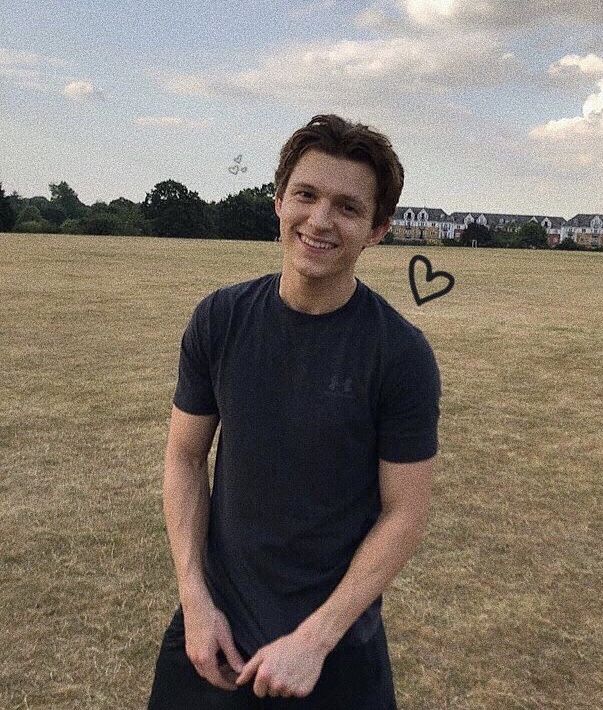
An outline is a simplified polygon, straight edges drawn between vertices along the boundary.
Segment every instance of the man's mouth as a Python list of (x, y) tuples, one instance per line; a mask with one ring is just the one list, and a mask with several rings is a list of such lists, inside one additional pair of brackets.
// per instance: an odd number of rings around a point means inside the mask
[(310, 239), (311, 238), (301, 234), (300, 232), (296, 232), (297, 236), (304, 245), (316, 251), (326, 251), (331, 250), (337, 248), (337, 245), (327, 241)]

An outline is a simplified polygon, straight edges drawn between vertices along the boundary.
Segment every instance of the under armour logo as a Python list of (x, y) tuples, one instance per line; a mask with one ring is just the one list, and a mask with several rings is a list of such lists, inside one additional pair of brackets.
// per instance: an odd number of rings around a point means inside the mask
[(328, 388), (330, 393), (340, 396), (351, 397), (353, 396), (352, 385), (352, 378), (348, 377), (344, 379), (340, 378), (339, 375), (332, 375), (330, 381)]

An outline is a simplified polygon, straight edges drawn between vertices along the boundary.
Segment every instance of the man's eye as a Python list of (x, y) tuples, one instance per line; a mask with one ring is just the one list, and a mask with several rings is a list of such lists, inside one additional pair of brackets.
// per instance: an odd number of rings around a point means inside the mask
[(356, 209), (354, 207), (350, 205), (346, 205), (345, 208), (349, 210), (350, 210), (355, 213), (356, 211)]

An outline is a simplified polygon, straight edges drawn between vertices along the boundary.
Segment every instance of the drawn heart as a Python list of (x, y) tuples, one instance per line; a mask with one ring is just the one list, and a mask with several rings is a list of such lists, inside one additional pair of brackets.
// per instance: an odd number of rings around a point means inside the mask
[(233, 166), (231, 166), (228, 168), (229, 172), (230, 172), (235, 175), (237, 174), (239, 170), (239, 166), (237, 165)]
[[(418, 306), (433, 299), (446, 295), (453, 287), (455, 282), (454, 277), (446, 271), (432, 271), (432, 265), (427, 257), (420, 255), (414, 255), (409, 264), (409, 278), (411, 290)], [(444, 288), (429, 295), (422, 297), (419, 295), (416, 283), (415, 268), (417, 261), (424, 263), (427, 268), (427, 274), (426, 278), (427, 282), (431, 282), (434, 278), (443, 277), (447, 279), (448, 283)]]
[(233, 159), (235, 163), (240, 163), (242, 159), (242, 154), (239, 154), (238, 156)]
[(243, 173), (247, 171), (247, 167), (245, 166), (246, 167), (241, 167), (241, 172)]

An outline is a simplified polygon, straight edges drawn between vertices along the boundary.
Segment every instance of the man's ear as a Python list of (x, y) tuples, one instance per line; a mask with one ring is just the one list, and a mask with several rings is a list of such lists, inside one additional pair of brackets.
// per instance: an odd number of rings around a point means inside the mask
[(374, 246), (380, 243), (389, 230), (391, 226), (392, 218), (389, 218), (385, 223), (374, 228), (372, 232), (371, 236), (366, 246)]
[(282, 199), (279, 197), (275, 197), (274, 203), (275, 211), (278, 217), (280, 218), (280, 213), (282, 206)]

